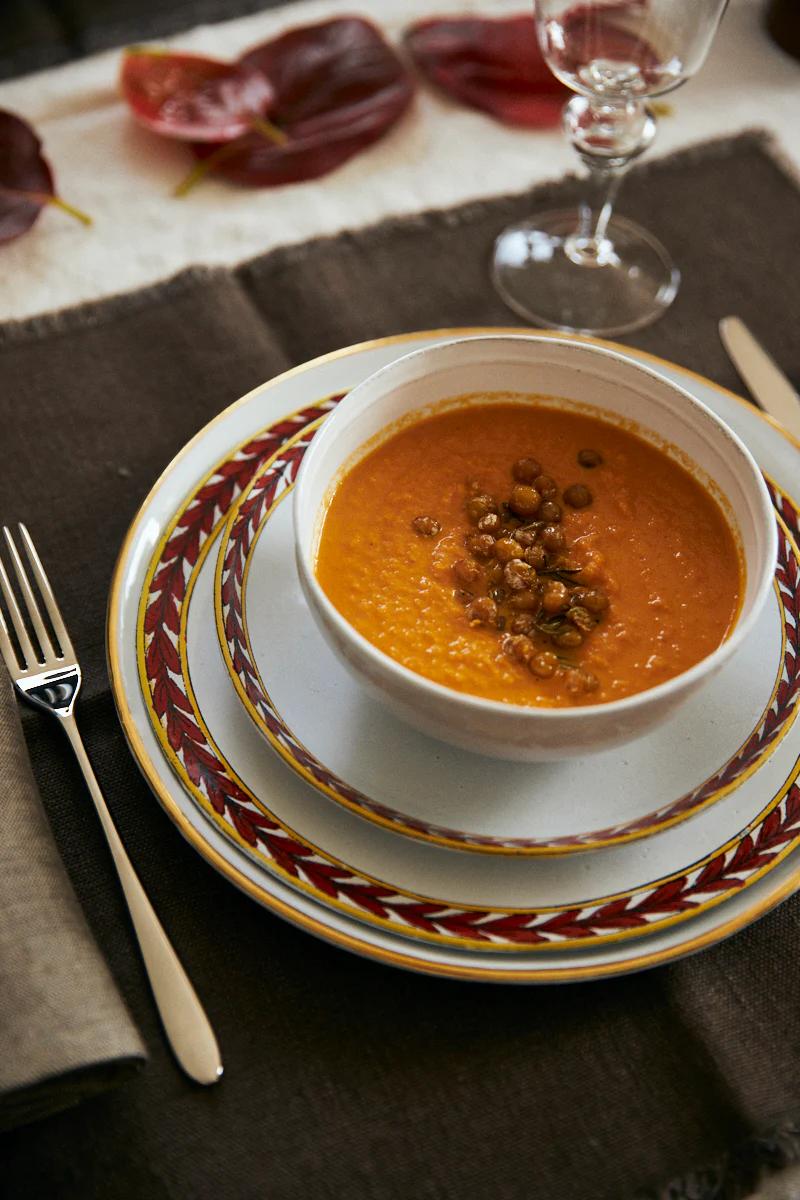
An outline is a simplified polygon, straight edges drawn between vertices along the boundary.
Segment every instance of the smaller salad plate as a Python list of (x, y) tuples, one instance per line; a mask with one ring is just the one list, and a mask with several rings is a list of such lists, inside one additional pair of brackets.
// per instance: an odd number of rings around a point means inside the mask
[(413, 730), (372, 700), (328, 649), (302, 597), (294, 549), (292, 492), (295, 471), (321, 425), (315, 420), (259, 469), (233, 509), (220, 539), (215, 594), (217, 634), (230, 679), (253, 722), (288, 765), (319, 791), (369, 820), (411, 837), (464, 850), (513, 854), (563, 853), (596, 849), (647, 836), (689, 818), (737, 788), (764, 763), (791, 726), (797, 712), (798, 691), (782, 691), (786, 703), (776, 703), (782, 682), (795, 668), (797, 646), (792, 618), (793, 595), (780, 581), (798, 575), (797, 549), (783, 514), (791, 502), (782, 495), (774, 516), (778, 532), (779, 560), (769, 604), (748, 642), (716, 678), (652, 734), (606, 753), (543, 764), (508, 762), (459, 750)]

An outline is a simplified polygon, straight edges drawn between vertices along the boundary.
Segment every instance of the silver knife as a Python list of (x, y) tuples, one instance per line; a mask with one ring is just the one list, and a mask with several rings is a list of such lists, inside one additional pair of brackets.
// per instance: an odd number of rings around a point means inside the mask
[(771, 357), (756, 340), (741, 320), (733, 315), (720, 319), (719, 330), (721, 339), (730, 358), (755, 399), (766, 412), (782, 424), (786, 430), (796, 438), (800, 439), (800, 397), (790, 382)]

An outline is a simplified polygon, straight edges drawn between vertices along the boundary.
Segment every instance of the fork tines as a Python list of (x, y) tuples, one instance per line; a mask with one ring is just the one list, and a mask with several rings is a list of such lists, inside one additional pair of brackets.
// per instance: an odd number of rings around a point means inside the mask
[[(39, 600), (9, 527), (3, 527), (7, 551), (27, 618), (27, 623), (0, 554), (0, 591), (4, 603), (0, 603), (0, 649), (9, 671), (15, 678), (63, 664), (67, 658), (76, 658), (50, 584), (26, 526), (19, 524), (19, 537), (24, 547), (30, 570), (38, 590)], [(40, 600), (48, 617), (53, 636), (46, 626), (42, 613)], [(14, 632), (15, 642), (12, 637), (4, 607)]]

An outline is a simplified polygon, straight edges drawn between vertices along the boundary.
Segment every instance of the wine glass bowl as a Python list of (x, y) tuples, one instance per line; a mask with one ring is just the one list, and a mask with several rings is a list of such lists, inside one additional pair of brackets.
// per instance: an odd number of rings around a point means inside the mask
[(591, 96), (656, 96), (672, 90), (695, 73), (705, 59), (725, 4), (714, 0), (710, 4), (697, 0), (605, 0), (577, 3), (573, 0), (537, 0), (537, 31), (541, 50), (551, 70), (570, 89)]
[(611, 215), (615, 196), (625, 170), (655, 139), (656, 121), (645, 100), (677, 88), (702, 65), (728, 0), (536, 0), (536, 31), (543, 55), (553, 73), (576, 94), (565, 104), (564, 130), (589, 172), (587, 199), (576, 210), (541, 213), (504, 231), (495, 243), (493, 283), (509, 306), (532, 323), (577, 332), (620, 334), (651, 323), (670, 305), (678, 290), (680, 274), (657, 239), (631, 221)]

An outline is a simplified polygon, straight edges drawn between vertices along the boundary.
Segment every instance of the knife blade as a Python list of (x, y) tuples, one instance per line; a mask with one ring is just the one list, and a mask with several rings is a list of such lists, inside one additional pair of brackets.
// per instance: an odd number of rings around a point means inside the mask
[(735, 367), (755, 399), (766, 412), (782, 424), (786, 430), (796, 438), (800, 438), (800, 397), (788, 379), (767, 352), (757, 341), (740, 319), (734, 316), (720, 319), (719, 331), (722, 342)]

